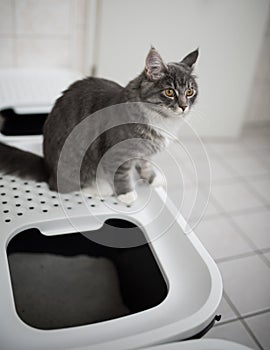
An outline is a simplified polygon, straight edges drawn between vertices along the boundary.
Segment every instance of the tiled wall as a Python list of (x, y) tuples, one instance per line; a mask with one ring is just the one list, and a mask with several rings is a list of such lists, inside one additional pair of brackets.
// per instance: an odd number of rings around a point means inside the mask
[(83, 52), (85, 36), (85, 14), (86, 0), (0, 0), (0, 68), (9, 67), (61, 67), (82, 70), (84, 65), (83, 58)]
[(270, 13), (269, 15), (267, 28), (266, 30), (263, 44), (261, 50), (256, 72), (250, 94), (250, 98), (247, 110), (246, 122), (251, 123), (261, 123), (270, 122), (270, 101), (269, 97), (270, 85)]

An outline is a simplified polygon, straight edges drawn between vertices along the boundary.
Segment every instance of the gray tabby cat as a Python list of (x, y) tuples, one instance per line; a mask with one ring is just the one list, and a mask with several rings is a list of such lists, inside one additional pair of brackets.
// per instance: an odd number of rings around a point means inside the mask
[[(174, 130), (179, 124), (183, 116), (190, 110), (198, 95), (198, 87), (192, 71), (198, 57), (198, 50), (193, 51), (180, 62), (165, 64), (156, 49), (151, 48), (146, 59), (145, 70), (125, 87), (104, 79), (90, 77), (76, 82), (70, 86), (56, 102), (44, 125), (43, 133), (44, 137), (43, 147), (46, 171), (50, 188), (62, 192), (77, 190), (81, 187), (84, 191), (96, 196), (97, 191), (101, 197), (115, 194), (120, 201), (127, 203), (133, 202), (136, 198), (132, 174), (135, 168), (140, 177), (150, 184), (158, 186), (161, 182), (150, 163), (151, 157), (159, 151), (165, 148), (168, 143), (168, 134), (165, 130)], [(70, 136), (81, 123), (80, 133), (71, 138), (72, 142), (68, 143)], [(111, 106), (122, 106), (117, 109), (113, 108), (114, 113), (105, 112)], [(76, 172), (80, 169), (80, 181), (76, 181)], [(11, 167), (5, 162), (6, 173)], [(3, 150), (0, 146), (0, 155)]]

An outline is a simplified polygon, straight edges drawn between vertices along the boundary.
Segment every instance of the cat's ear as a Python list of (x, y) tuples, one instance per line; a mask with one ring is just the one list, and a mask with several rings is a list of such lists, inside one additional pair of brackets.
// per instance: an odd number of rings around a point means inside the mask
[(145, 71), (148, 78), (148, 79), (153, 81), (162, 78), (162, 77), (167, 69), (166, 65), (163, 61), (160, 55), (157, 50), (153, 47), (151, 47), (146, 59)]
[(184, 58), (180, 63), (183, 63), (190, 67), (192, 70), (197, 60), (199, 53), (199, 49), (196, 49), (196, 50), (190, 53), (186, 56)]

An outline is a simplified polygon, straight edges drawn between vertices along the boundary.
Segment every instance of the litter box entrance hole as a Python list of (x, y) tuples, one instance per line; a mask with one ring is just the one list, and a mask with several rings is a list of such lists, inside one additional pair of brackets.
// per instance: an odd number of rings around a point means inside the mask
[(17, 114), (13, 109), (9, 108), (0, 111), (0, 115), (2, 118), (1, 133), (6, 136), (30, 135), (42, 135), (42, 131), (43, 125), (48, 115), (47, 113), (23, 114)]
[[(82, 233), (75, 233), (52, 236), (45, 236), (37, 229), (33, 228), (21, 232), (12, 238), (7, 247), (7, 253), (14, 299), (18, 316), (26, 323), (33, 327), (41, 329), (55, 329), (85, 325), (121, 317), (149, 309), (161, 303), (167, 295), (167, 286), (152, 252), (148, 244), (130, 248), (116, 248), (103, 246), (88, 239)], [(111, 219), (105, 223), (114, 227), (124, 228), (136, 226), (125, 220)], [(143, 235), (142, 231), (137, 227), (139, 234)], [(97, 230), (102, 232), (103, 228)]]

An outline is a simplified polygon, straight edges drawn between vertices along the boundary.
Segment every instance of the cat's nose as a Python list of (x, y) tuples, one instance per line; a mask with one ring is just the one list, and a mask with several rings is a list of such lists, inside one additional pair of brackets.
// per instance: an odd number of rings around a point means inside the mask
[(187, 107), (187, 105), (180, 105), (180, 107), (184, 112)]

